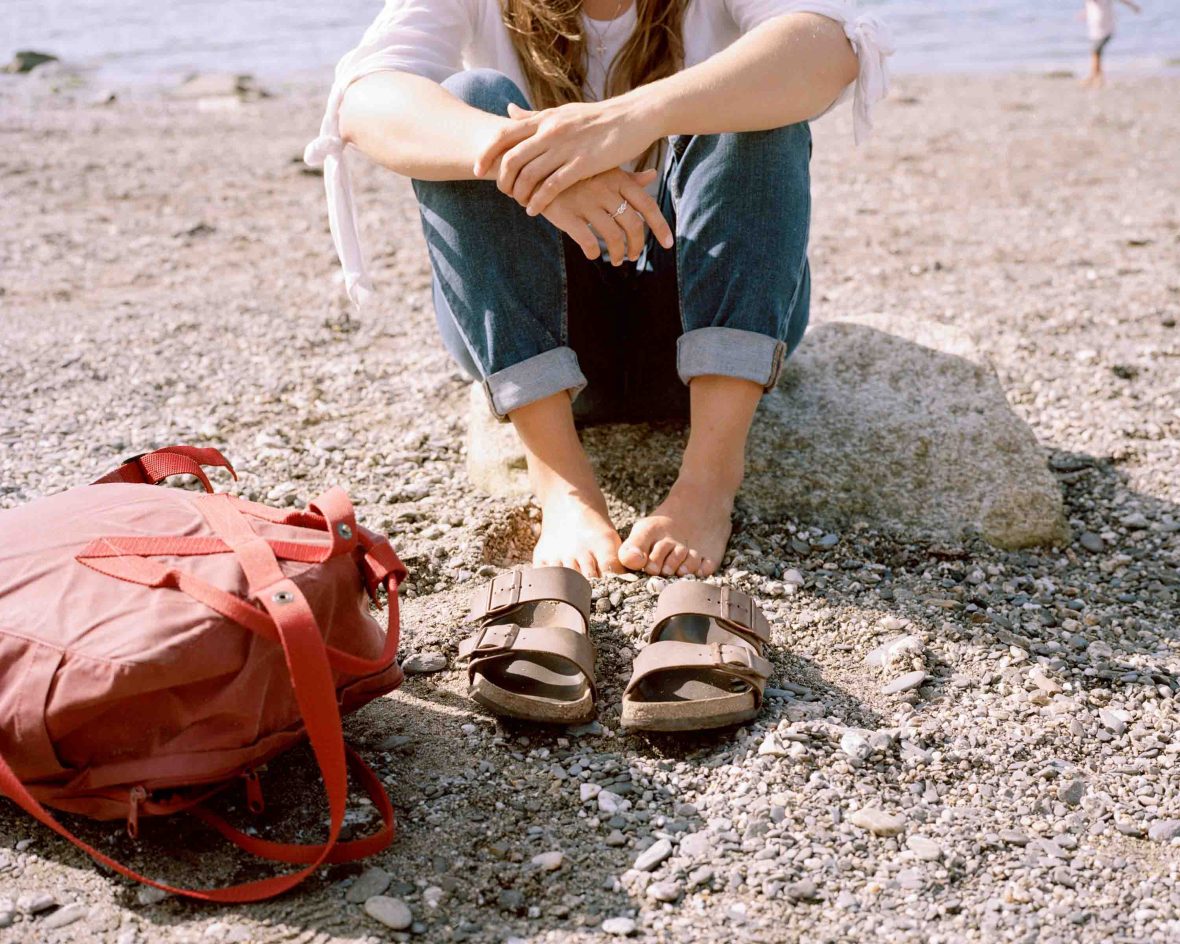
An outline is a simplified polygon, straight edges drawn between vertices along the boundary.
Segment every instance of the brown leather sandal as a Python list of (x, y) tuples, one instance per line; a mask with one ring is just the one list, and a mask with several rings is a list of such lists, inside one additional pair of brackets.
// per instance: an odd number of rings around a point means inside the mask
[(632, 676), (623, 694), (621, 724), (626, 728), (659, 731), (703, 730), (741, 723), (755, 717), (761, 709), (763, 691), (774, 667), (762, 654), (770, 638), (769, 622), (751, 597), (742, 592), (698, 582), (680, 581), (670, 584), (660, 595), (648, 645), (636, 656)]
[(498, 576), (475, 593), (469, 621), (477, 625), (477, 631), (459, 644), (459, 658), (468, 660), (469, 697), (500, 715), (548, 723), (573, 724), (590, 721), (595, 713), (594, 648), (587, 631), (592, 589), (586, 579), (576, 571), (562, 567), (521, 568)]

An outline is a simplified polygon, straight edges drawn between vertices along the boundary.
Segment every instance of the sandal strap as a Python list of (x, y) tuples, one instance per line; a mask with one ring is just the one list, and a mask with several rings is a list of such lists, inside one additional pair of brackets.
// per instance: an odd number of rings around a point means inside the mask
[(523, 627), (509, 623), (483, 626), (458, 645), (458, 653), (461, 660), (469, 660), (469, 676), (473, 676), (481, 663), (509, 656), (520, 657), (531, 655), (555, 656), (570, 663), (583, 673), (593, 688), (595, 655), (593, 644), (586, 634), (561, 626)]
[(591, 588), (585, 577), (572, 569), (561, 567), (539, 567), (535, 568), (519, 568), (499, 575), (478, 589), (472, 597), (472, 608), (467, 621), (477, 623), (503, 614), (522, 604), (543, 601), (563, 602), (576, 608), (587, 623), (591, 602)]
[(645, 677), (666, 671), (686, 669), (709, 669), (740, 679), (750, 684), (755, 690), (760, 705), (763, 690), (773, 671), (773, 665), (759, 654), (749, 645), (739, 641), (732, 644), (714, 643), (699, 644), (672, 640), (651, 643), (639, 652), (634, 661), (633, 672), (624, 694), (630, 693)]
[(694, 581), (674, 581), (660, 594), (650, 638), (651, 643), (657, 641), (666, 621), (676, 616), (688, 614), (712, 617), (743, 637), (753, 637), (748, 641), (764, 645), (770, 642), (770, 627), (768, 621), (753, 597), (741, 591)]

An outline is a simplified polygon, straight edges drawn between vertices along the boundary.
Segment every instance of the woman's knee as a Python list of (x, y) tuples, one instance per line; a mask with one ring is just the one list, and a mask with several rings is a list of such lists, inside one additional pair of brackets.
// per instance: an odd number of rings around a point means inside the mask
[(471, 106), (490, 113), (506, 116), (506, 107), (509, 102), (528, 108), (527, 100), (523, 92), (508, 76), (496, 70), (485, 68), (477, 68), (454, 73), (442, 82), (442, 86), (458, 98)]

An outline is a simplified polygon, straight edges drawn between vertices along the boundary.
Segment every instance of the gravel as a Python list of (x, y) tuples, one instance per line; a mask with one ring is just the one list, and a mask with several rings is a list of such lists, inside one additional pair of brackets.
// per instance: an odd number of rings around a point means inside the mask
[[(358, 203), (380, 292), (378, 308), (359, 318), (343, 305), (323, 212), (322, 182), (291, 161), (317, 126), (320, 95), (296, 89), (220, 112), (129, 96), (99, 108), (25, 84), (9, 126), (0, 198), (19, 224), (0, 229), (0, 508), (90, 480), (120, 457), (169, 442), (217, 443), (238, 465), (240, 480), (219, 487), (296, 508), (333, 483), (347, 488), (365, 525), (389, 533), (412, 574), (404, 593), (402, 655), (445, 663), (347, 719), (347, 734), (390, 789), (399, 822), (395, 845), (364, 863), (334, 865), (277, 902), (212, 909), (124, 883), (5, 803), (0, 805), (0, 941), (87, 939), (99, 944), (303, 939), (590, 943), (610, 933), (646, 941), (785, 940), (1163, 944), (1180, 938), (1180, 654), (1180, 478), (1178, 219), (1173, 170), (1180, 162), (1180, 81), (1124, 78), (1096, 96), (1049, 77), (900, 78), (872, 145), (852, 153), (846, 112), (815, 125), (812, 313), (818, 324), (847, 312), (909, 312), (972, 332), (993, 361), (1013, 410), (1033, 428), (1062, 491), (1074, 541), (1065, 547), (999, 551), (969, 533), (951, 542), (796, 517), (758, 518), (741, 507), (720, 584), (755, 595), (773, 626), (774, 693), (758, 717), (739, 728), (692, 736), (633, 736), (618, 726), (619, 699), (664, 580), (605, 579), (592, 623), (601, 696), (597, 721), (568, 730), (494, 719), (464, 697), (466, 672), (453, 661), (471, 589), (529, 553), (537, 509), (470, 492), (464, 474), (466, 386), (435, 339), (427, 269), (410, 189), (356, 161)], [(204, 887), (274, 874), (185, 817), (141, 820), (138, 843), (119, 824), (71, 820), (89, 842), (165, 881)], [(323, 820), (312, 757), (300, 747), (268, 763), (265, 816), (250, 818), (233, 787), (210, 802), (233, 822), (273, 841), (321, 841)], [(626, 525), (668, 484), (642, 462), (648, 430), (587, 430), (616, 520)], [(373, 827), (377, 813), (354, 797), (347, 829), (357, 839)], [(391, 877), (378, 895), (354, 901), (367, 868)], [(56, 932), (44, 922), (75, 907), (80, 917)], [(557, 872), (533, 863), (560, 849)], [(882, 690), (910, 674), (920, 679), (890, 695)]]

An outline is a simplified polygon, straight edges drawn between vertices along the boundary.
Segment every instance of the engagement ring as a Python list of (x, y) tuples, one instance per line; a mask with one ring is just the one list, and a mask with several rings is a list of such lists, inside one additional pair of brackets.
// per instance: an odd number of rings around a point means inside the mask
[(612, 215), (612, 218), (619, 217), (629, 209), (629, 203), (625, 198)]

